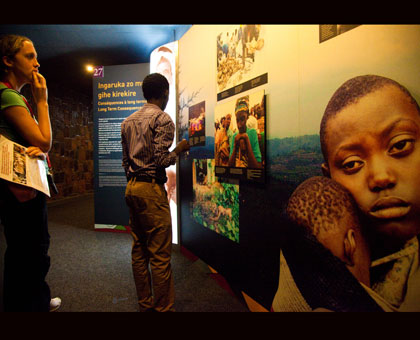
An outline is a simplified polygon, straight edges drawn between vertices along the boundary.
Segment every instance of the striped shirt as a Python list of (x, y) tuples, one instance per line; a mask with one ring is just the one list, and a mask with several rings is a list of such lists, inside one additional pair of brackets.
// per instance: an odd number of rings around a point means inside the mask
[(165, 168), (176, 163), (176, 153), (168, 151), (174, 141), (175, 126), (169, 115), (161, 110), (157, 105), (146, 103), (141, 109), (132, 114), (123, 121), (121, 125), (122, 164), (128, 177), (134, 175), (149, 176), (159, 181), (166, 182), (166, 173)]

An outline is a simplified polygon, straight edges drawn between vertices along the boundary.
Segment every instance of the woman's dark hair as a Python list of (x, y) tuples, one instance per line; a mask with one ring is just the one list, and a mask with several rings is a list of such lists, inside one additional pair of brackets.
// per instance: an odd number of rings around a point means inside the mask
[(153, 73), (146, 76), (143, 81), (142, 86), (143, 95), (146, 100), (152, 99), (158, 99), (162, 98), (167, 90), (169, 90), (169, 83), (166, 78), (162, 75), (158, 73)]

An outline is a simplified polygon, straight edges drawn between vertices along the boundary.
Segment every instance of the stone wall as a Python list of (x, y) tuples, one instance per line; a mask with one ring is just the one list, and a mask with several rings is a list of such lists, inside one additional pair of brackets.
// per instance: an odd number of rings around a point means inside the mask
[[(90, 96), (83, 94), (58, 86), (48, 84), (48, 96), (50, 117), (53, 133), (53, 143), (49, 155), (53, 170), (55, 182), (59, 191), (59, 195), (52, 195), (51, 200), (82, 194), (93, 191), (93, 174), (94, 170), (93, 159), (93, 108)], [(22, 93), (31, 102), (30, 86), (25, 86)]]

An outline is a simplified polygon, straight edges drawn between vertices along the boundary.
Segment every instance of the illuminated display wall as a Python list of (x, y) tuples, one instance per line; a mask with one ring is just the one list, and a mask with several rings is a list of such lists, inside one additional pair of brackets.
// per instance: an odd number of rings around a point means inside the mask
[[(339, 86), (352, 77), (367, 74), (376, 74), (396, 80), (408, 88), (419, 103), (420, 97), (420, 29), (417, 25), (271, 25), (195, 25), (179, 40), (179, 118), (179, 138), (192, 138), (190, 109), (205, 102), (205, 143), (194, 145), (188, 154), (182, 155), (179, 163), (181, 234), (181, 245), (196, 255), (226, 278), (234, 290), (256, 301), (269, 311), (279, 284), (279, 266), (280, 244), (286, 239), (283, 234), (284, 218), (283, 213), (289, 198), (298, 185), (311, 176), (322, 176), (321, 166), (323, 159), (320, 147), (320, 122), (328, 101)], [(226, 134), (235, 129), (238, 98), (264, 92), (264, 121), (260, 120), (260, 131), (264, 132), (264, 181), (249, 181), (245, 179), (219, 176), (214, 162), (218, 160), (218, 130)], [(231, 125), (222, 129), (221, 119), (230, 113)], [(257, 135), (261, 142), (261, 132)]]
[[(178, 49), (178, 42), (176, 41), (156, 48), (151, 54), (150, 61), (150, 73), (156, 72), (165, 76), (168, 81), (170, 86), (169, 93), (169, 99), (165, 112), (170, 115), (176, 127), (176, 93), (177, 89), (176, 82), (176, 75), (177, 65), (176, 65)], [(177, 199), (176, 165), (172, 165), (166, 169), (168, 180), (165, 186), (167, 191), (170, 204), (172, 223), (172, 233), (173, 235), (172, 242), (176, 244), (178, 243)], [(174, 148), (176, 144), (173, 144), (170, 150)], [(176, 142), (176, 134), (175, 132), (174, 143)]]

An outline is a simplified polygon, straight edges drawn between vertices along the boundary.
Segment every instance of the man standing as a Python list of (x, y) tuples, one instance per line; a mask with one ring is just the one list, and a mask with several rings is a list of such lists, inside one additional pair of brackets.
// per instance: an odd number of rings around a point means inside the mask
[(171, 265), (172, 228), (170, 210), (168, 199), (164, 184), (167, 180), (165, 169), (176, 162), (176, 158), (178, 154), (189, 149), (189, 144), (184, 138), (171, 153), (169, 149), (174, 139), (175, 126), (169, 115), (164, 112), (169, 96), (169, 84), (166, 78), (160, 74), (154, 73), (145, 77), (142, 86), (143, 94), (147, 102), (142, 108), (125, 119), (121, 126), (121, 138), (123, 157), (122, 164), (125, 170), (128, 181), (125, 196), (129, 209), (131, 233), (133, 237), (132, 258), (133, 273), (137, 292), (140, 311), (157, 311), (161, 312), (174, 311), (174, 286)]

